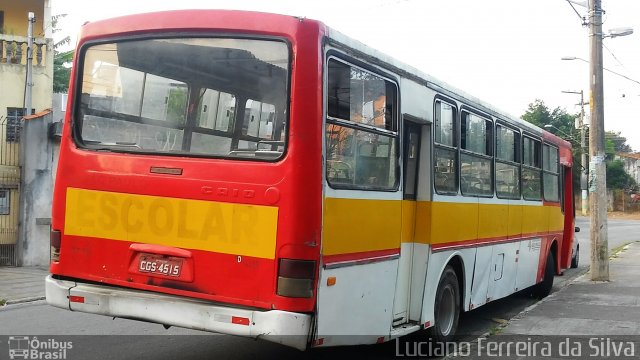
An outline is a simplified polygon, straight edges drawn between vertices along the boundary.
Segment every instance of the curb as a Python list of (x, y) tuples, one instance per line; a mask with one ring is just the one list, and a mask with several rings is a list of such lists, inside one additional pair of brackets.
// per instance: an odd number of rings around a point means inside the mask
[[(555, 292), (527, 307), (511, 318), (506, 322), (497, 326), (498, 332), (497, 334), (493, 333), (494, 329), (485, 332), (479, 335), (474, 339), (467, 342), (472, 346), (471, 350), (475, 349), (474, 345), (478, 343), (480, 339), (488, 339), (495, 336), (498, 336), (500, 332), (514, 321), (516, 321), (523, 317), (529, 312), (550, 299), (554, 298), (556, 294), (564, 290), (579, 279), (585, 277), (588, 273), (589, 269), (585, 269), (583, 273), (579, 274), (574, 278), (569, 281), (564, 282)], [(454, 359), (459, 358), (459, 354), (455, 352), (444, 357), (445, 360)]]
[(34, 297), (18, 298), (20, 299), (7, 300), (4, 306), (16, 304), (31, 302), (37, 301), (46, 299), (45, 298), (45, 296), (32, 296)]
[[(519, 320), (532, 310), (551, 299), (555, 297), (557, 293), (563, 291), (570, 285), (581, 282), (584, 282), (590, 271), (590, 267), (587, 267), (583, 272), (572, 279), (563, 283), (558, 290), (546, 297), (527, 307), (507, 321), (507, 322), (496, 327), (500, 330), (505, 328), (514, 321)], [(493, 329), (478, 336), (474, 340), (469, 341), (472, 345), (477, 343), (481, 339), (487, 339), (498, 334), (492, 334)], [(627, 251), (632, 244), (636, 243), (640, 244), (640, 242), (629, 242), (629, 243), (622, 245), (620, 251), (616, 252), (616, 256)], [(458, 358), (458, 352), (444, 356), (444, 359), (454, 359)], [(614, 258), (616, 257), (608, 259), (611, 260), (616, 259)]]

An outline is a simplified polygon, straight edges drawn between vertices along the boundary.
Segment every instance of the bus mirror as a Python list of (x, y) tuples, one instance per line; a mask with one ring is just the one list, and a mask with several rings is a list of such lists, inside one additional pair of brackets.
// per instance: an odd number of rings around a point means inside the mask
[(575, 233), (579, 233), (580, 231), (580, 227), (576, 226), (575, 229)]

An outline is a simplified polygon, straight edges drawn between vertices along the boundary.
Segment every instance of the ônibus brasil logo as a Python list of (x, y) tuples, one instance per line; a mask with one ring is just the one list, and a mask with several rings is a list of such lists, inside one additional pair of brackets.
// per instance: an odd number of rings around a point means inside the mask
[(8, 341), (9, 349), (9, 356), (11, 360), (18, 359), (39, 359), (66, 359), (68, 350), (72, 349), (73, 346), (71, 341), (58, 341), (54, 339), (39, 340), (37, 337), (21, 336), (10, 336)]

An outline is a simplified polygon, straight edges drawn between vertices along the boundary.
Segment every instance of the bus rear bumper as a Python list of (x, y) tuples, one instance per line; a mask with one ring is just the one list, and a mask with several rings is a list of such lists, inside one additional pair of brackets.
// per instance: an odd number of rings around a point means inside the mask
[(141, 320), (161, 324), (219, 333), (263, 339), (303, 350), (307, 347), (312, 319), (310, 315), (276, 310), (259, 311), (216, 305), (205, 301), (151, 292), (56, 279), (49, 275), (46, 279), (46, 301), (50, 305), (74, 311)]

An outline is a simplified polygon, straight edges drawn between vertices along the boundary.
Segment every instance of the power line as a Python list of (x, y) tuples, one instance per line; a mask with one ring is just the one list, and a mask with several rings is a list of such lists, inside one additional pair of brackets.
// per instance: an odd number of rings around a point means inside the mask
[(603, 42), (603, 46), (607, 51), (621, 67), (627, 72), (629, 71), (626, 67), (615, 55)]
[(586, 26), (587, 24), (585, 19), (577, 10), (574, 6), (573, 4), (570, 0), (566, 0), (567, 2), (571, 7), (579, 18), (581, 22), (581, 25)]

